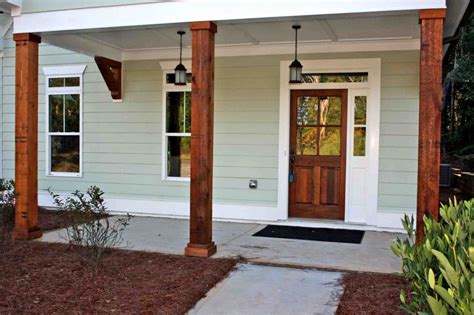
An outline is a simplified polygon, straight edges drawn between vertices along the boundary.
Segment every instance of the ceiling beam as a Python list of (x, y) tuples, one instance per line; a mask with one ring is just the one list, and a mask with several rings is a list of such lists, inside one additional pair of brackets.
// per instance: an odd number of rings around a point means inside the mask
[(320, 26), (326, 33), (329, 38), (333, 41), (338, 41), (339, 39), (338, 37), (326, 19), (320, 19), (322, 20), (318, 20)]
[(229, 24), (229, 26), (235, 30), (239, 31), (240, 33), (244, 35), (244, 37), (250, 42), (248, 43), (255, 44), (259, 44), (259, 41), (246, 30), (239, 26), (240, 25), (233, 24)]

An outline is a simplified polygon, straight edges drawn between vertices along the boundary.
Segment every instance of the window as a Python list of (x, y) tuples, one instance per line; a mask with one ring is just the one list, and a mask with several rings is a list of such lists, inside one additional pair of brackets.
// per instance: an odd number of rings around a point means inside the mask
[(368, 72), (352, 72), (350, 73), (302, 73), (303, 83), (359, 83), (368, 82)]
[(65, 67), (53, 67), (43, 68), (46, 75), (46, 146), (47, 175), (64, 176), (81, 176), (82, 172), (81, 159), (82, 137), (82, 74), (86, 66), (80, 67), (77, 66)]
[(367, 96), (355, 96), (354, 103), (354, 133), (353, 156), (365, 156), (366, 146), (366, 140), (367, 118), (366, 119), (367, 111)]
[[(168, 72), (165, 76), (164, 93), (164, 110), (164, 144), (163, 148), (165, 153), (164, 156), (163, 179), (174, 180), (189, 180), (190, 174), (191, 150), (191, 85), (181, 86), (174, 86), (174, 80), (168, 80), (170, 75)], [(191, 74), (186, 76), (190, 78)]]

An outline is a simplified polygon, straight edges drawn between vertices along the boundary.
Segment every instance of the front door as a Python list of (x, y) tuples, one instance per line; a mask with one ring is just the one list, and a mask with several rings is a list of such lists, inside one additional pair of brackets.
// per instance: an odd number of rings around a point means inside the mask
[(291, 97), (290, 133), (289, 216), (294, 217), (336, 219), (344, 220), (345, 172), (346, 148), (346, 126), (347, 90), (292, 90)]

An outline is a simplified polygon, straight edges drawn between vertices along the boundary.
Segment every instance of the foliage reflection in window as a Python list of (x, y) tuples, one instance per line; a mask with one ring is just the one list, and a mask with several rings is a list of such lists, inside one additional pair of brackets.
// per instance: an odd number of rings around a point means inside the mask
[(296, 138), (296, 155), (312, 155), (339, 156), (341, 153), (341, 140), (342, 108), (341, 97), (337, 96), (319, 97), (303, 96), (298, 99), (296, 117), (297, 121)]
[(181, 92), (168, 92), (166, 99), (166, 129), (165, 134), (167, 150), (167, 177), (190, 177), (191, 141), (191, 93), (187, 91)]
[(303, 73), (302, 78), (304, 83), (355, 83), (368, 82), (368, 72), (362, 72), (360, 73)]
[(353, 156), (366, 156), (366, 139), (367, 117), (366, 119), (367, 111), (367, 96), (355, 96), (354, 117), (354, 141)]

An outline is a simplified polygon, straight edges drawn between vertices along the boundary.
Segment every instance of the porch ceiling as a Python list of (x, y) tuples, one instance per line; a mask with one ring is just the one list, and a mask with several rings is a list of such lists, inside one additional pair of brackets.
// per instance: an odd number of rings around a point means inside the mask
[[(368, 14), (286, 18), (244, 21), (218, 21), (218, 32), (216, 39), (217, 55), (220, 55), (219, 48), (226, 48), (228, 53), (233, 47), (237, 56), (240, 47), (252, 48), (259, 47), (262, 53), (278, 46), (278, 50), (272, 53), (291, 53), (293, 49), (294, 32), (290, 26), (298, 22), (302, 27), (298, 35), (303, 54), (307, 46), (327, 45), (331, 43), (355, 43), (381, 41), (402, 41), (405, 45), (408, 41), (413, 46), (414, 39), (419, 39), (418, 12), (400, 12), (396, 14)], [(131, 59), (158, 58), (162, 59), (175, 58), (179, 41), (176, 31), (182, 29), (187, 30), (188, 24), (175, 24), (171, 25), (121, 29), (76, 31), (66, 33), (41, 33), (44, 41), (59, 46), (90, 55), (102, 55), (117, 60)], [(184, 56), (189, 58), (190, 54), (191, 37), (189, 31), (183, 39), (185, 49)]]

